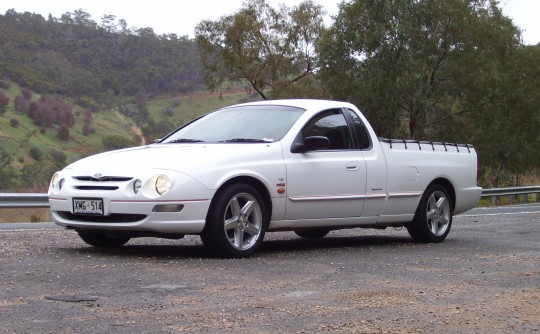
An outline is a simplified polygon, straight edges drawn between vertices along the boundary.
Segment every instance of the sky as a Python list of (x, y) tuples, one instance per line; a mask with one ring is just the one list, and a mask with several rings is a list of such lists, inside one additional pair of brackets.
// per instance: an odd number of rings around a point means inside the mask
[[(194, 37), (194, 30), (196, 25), (204, 19), (217, 20), (222, 16), (234, 13), (242, 7), (243, 0), (204, 0), (184, 1), (162, 0), (142, 1), (86, 0), (0, 0), (0, 12), (3, 16), (8, 9), (13, 9), (17, 12), (28, 12), (40, 14), (47, 19), (50, 13), (54, 17), (59, 18), (64, 13), (82, 9), (91, 15), (93, 20), (99, 23), (102, 16), (112, 14), (118, 19), (125, 19), (129, 27), (144, 28), (151, 27), (157, 35), (175, 33), (176, 35)], [(540, 42), (540, 20), (537, 15), (540, 11), (540, 0), (500, 0), (503, 11), (522, 31), (523, 43), (528, 44), (536, 44)], [(337, 14), (340, 0), (314, 0), (324, 7), (328, 14), (327, 24), (331, 22), (330, 16)], [(268, 0), (272, 6), (277, 7), (282, 3), (290, 7), (301, 2), (301, 0)]]

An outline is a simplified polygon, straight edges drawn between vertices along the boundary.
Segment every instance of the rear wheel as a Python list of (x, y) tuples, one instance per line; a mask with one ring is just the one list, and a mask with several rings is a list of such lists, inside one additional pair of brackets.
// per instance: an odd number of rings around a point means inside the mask
[(294, 233), (298, 235), (300, 237), (305, 238), (316, 239), (325, 237), (329, 232), (329, 230), (321, 229), (317, 229), (315, 230), (295, 230)]
[(86, 243), (92, 246), (102, 248), (109, 248), (118, 247), (122, 246), (127, 243), (130, 239), (129, 237), (116, 236), (107, 234), (102, 232), (98, 232), (79, 230), (77, 232), (82, 240)]
[(235, 258), (241, 258), (250, 256), (256, 252), (261, 246), (269, 222), (269, 218), (266, 207), (262, 198), (258, 192), (252, 187), (246, 184), (236, 184), (219, 191), (216, 195), (213, 201), (207, 216), (205, 227), (201, 235), (201, 238), (205, 246), (213, 255), (222, 257)]
[(434, 243), (443, 241), (447, 236), (450, 230), (452, 222), (452, 200), (446, 188), (439, 184), (433, 184), (427, 188), (422, 197), (412, 222), (407, 227), (410, 236), (417, 242)]

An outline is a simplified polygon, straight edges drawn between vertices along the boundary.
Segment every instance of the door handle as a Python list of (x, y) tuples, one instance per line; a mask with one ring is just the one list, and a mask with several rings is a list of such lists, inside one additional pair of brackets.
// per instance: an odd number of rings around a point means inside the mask
[(359, 169), (359, 166), (357, 162), (348, 162), (346, 165), (346, 170), (349, 171), (355, 171)]

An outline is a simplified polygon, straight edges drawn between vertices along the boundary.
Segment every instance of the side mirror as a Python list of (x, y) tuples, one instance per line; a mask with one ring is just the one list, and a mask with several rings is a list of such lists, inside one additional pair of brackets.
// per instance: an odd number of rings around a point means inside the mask
[(294, 143), (291, 149), (291, 153), (303, 153), (308, 151), (312, 151), (323, 150), (328, 149), (330, 145), (328, 138), (324, 136), (311, 136), (303, 138), (303, 144), (299, 143)]

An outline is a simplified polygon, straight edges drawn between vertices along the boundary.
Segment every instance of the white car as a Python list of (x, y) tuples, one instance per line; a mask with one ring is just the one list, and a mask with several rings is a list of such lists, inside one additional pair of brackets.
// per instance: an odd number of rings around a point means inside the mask
[(332, 230), (357, 227), (378, 228), (405, 226), (414, 240), (421, 242), (441, 242), (448, 235), (452, 222), (452, 216), (475, 207), (481, 195), (481, 188), (477, 186), (477, 155), (472, 145), (386, 139), (378, 138), (361, 112), (353, 104), (337, 101), (296, 99), (292, 100), (273, 100), (233, 105), (202, 116), (179, 128), (154, 144), (102, 153), (75, 162), (53, 175), (48, 193), (52, 218), (56, 224), (75, 230), (86, 243), (98, 247), (121, 246), (134, 237), (180, 238), (187, 234), (198, 234), (209, 251), (218, 257), (246, 257), (255, 253), (260, 247), (266, 232), (281, 231), (295, 231), (300, 237), (321, 238)]

